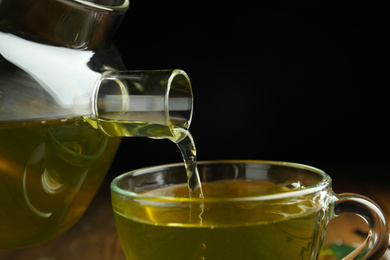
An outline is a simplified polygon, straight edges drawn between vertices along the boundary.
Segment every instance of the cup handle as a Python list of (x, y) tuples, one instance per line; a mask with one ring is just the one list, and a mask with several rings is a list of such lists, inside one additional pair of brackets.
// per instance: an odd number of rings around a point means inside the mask
[(334, 216), (337, 217), (346, 213), (353, 213), (363, 218), (369, 226), (369, 232), (367, 237), (363, 244), (361, 245), (348, 255), (343, 258), (343, 260), (352, 260), (359, 256), (366, 260), (378, 260), (384, 254), (387, 249), (389, 241), (389, 231), (386, 218), (378, 205), (368, 198), (361, 195), (349, 193), (345, 193), (337, 195), (337, 199), (334, 204)]

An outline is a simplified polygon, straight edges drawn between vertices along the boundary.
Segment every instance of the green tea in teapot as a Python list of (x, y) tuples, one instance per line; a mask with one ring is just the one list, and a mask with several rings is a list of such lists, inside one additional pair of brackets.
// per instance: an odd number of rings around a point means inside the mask
[(79, 117), (78, 119), (13, 123), (7, 124), (0, 124), (0, 194), (1, 201), (0, 226), (0, 248), (10, 248), (30, 245), (44, 241), (64, 231), (74, 224), (81, 216), (102, 182), (120, 143), (120, 138), (109, 138)]

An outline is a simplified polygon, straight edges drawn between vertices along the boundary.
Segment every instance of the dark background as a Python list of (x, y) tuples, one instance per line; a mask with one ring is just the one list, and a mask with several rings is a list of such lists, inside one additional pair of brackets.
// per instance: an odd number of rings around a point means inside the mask
[[(220, 159), (256, 159), (293, 161), (322, 168), (335, 179), (352, 177), (363, 180), (368, 176), (371, 181), (383, 182), (390, 173), (389, 158), (389, 86), (388, 53), (389, 43), (386, 39), (389, 32), (388, 9), (376, 2), (300, 0), (238, 1), (200, 1), (188, 0), (182, 1), (132, 0), (128, 11), (114, 39), (128, 69), (152, 69), (179, 68), (185, 70), (191, 79), (194, 95), (194, 113), (190, 129), (195, 139), (199, 160)], [(143, 138), (125, 138), (111, 171), (114, 175), (143, 166), (182, 161), (181, 156), (176, 146), (168, 140), (154, 140)]]

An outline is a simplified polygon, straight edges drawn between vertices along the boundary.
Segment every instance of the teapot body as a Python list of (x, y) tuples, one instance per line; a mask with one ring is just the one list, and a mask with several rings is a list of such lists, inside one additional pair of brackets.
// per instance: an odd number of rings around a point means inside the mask
[(67, 230), (80, 218), (89, 204), (104, 178), (120, 144), (120, 138), (109, 138), (102, 132), (92, 126), (84, 118), (90, 110), (92, 89), (103, 71), (124, 69), (120, 57), (110, 42), (110, 37), (127, 9), (128, 1), (112, 1), (112, 6), (97, 5), (97, 1), (67, 0), (2, 0), (0, 4), (0, 205), (0, 248), (14, 248), (32, 245), (49, 239)]

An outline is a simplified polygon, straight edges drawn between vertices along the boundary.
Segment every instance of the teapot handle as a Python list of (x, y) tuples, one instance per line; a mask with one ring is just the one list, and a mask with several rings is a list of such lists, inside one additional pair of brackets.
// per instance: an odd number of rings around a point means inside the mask
[(363, 260), (378, 260), (384, 254), (387, 249), (389, 241), (389, 230), (386, 218), (378, 205), (368, 198), (361, 195), (349, 193), (345, 193), (337, 195), (337, 200), (334, 205), (334, 213), (336, 217), (346, 213), (353, 213), (363, 218), (368, 225), (370, 230), (366, 239), (362, 244), (348, 255), (343, 258), (343, 260), (350, 260), (355, 259), (359, 256), (363, 256)]

